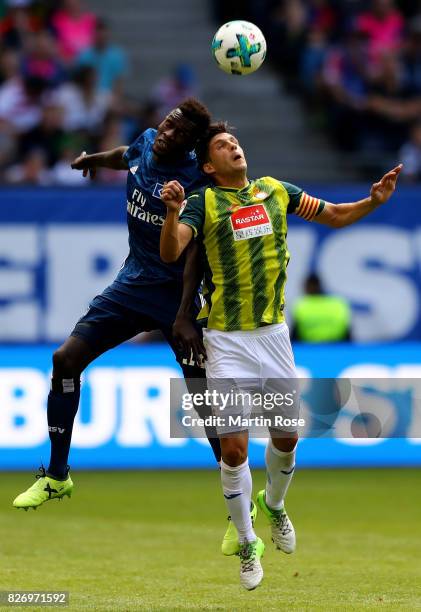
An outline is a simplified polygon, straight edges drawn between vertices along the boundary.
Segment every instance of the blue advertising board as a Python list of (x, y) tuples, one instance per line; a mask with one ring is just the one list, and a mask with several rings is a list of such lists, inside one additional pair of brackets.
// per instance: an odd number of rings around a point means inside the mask
[[(125, 217), (126, 201), (124, 187), (80, 189), (24, 188), (0, 188), (0, 342), (26, 343), (59, 342), (66, 337), (94, 295), (101, 292), (114, 278), (128, 251)], [(393, 342), (403, 340), (421, 340), (421, 269), (420, 188), (400, 186), (390, 202), (357, 224), (337, 231), (289, 215), (288, 243), (291, 259), (288, 269), (287, 306), (301, 293), (304, 279), (310, 271), (318, 271), (327, 292), (344, 296), (352, 306), (354, 340), (366, 342)], [(369, 185), (332, 187), (304, 185), (308, 192), (334, 202), (349, 201), (362, 198), (368, 193)]]
[[(101, 357), (84, 372), (80, 409), (76, 420), (70, 461), (73, 468), (212, 468), (215, 464), (206, 439), (171, 439), (169, 432), (169, 402), (170, 379), (181, 375), (168, 346), (157, 345), (124, 345)], [(301, 467), (390, 466), (421, 465), (421, 440), (416, 436), (420, 429), (419, 397), (415, 397), (411, 409), (403, 410), (399, 399), (401, 392), (410, 393), (411, 380), (421, 378), (421, 343), (374, 346), (354, 346), (344, 345), (320, 347), (296, 345), (295, 352), (299, 376), (308, 381), (308, 389), (303, 394), (303, 403), (315, 377), (377, 378), (389, 381), (385, 396), (393, 425), (388, 439), (329, 439), (303, 438), (299, 444), (298, 462)], [(46, 400), (49, 388), (52, 346), (28, 346), (0, 347), (0, 470), (35, 469), (41, 462), (48, 463), (49, 448), (46, 418)], [(250, 462), (255, 467), (263, 466), (265, 439), (252, 439), (250, 443)], [(349, 418), (345, 411), (343, 419)]]

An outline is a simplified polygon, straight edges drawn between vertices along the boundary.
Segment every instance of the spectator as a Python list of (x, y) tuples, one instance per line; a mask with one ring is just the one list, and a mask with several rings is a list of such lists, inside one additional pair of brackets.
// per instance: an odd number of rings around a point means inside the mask
[[(7, 88), (3, 88), (3, 84), (10, 84), (20, 79), (19, 72), (19, 59), (17, 53), (7, 49), (0, 52), (0, 167), (6, 164), (14, 157), (16, 146), (15, 128), (10, 119), (10, 114), (6, 109), (4, 100), (5, 90), (7, 93)], [(3, 99), (3, 117), (1, 112), (2, 97)]]
[(38, 125), (41, 119), (41, 107), (46, 85), (44, 81), (36, 77), (29, 77), (23, 78), (17, 76), (7, 79), (0, 88), (0, 125), (6, 125), (17, 133), (27, 131)]
[(50, 171), (49, 179), (52, 184), (60, 186), (71, 186), (75, 187), (80, 186), (86, 186), (86, 181), (81, 172), (75, 172), (71, 167), (71, 162), (80, 154), (80, 150), (72, 148), (71, 146), (67, 146), (63, 150), (61, 155)]
[(313, 122), (329, 130), (337, 145), (343, 150), (357, 153), (361, 170), (383, 169), (407, 139), (409, 126), (421, 115), (421, 4), (418, 0), (335, 0), (260, 0), (253, 4), (253, 11), (264, 3), (270, 18), (263, 27), (269, 43), (269, 57), (281, 72), (287, 88), (300, 95), (311, 113)]
[(13, 50), (9, 49), (0, 49), (0, 86), (9, 81), (15, 79), (20, 78), (20, 72), (19, 57), (18, 53)]
[(7, 169), (4, 176), (6, 182), (10, 184), (19, 185), (48, 185), (50, 181), (49, 173), (46, 164), (45, 153), (41, 150), (34, 149), (28, 153), (21, 163), (19, 163)]
[[(125, 99), (122, 90), (122, 81), (127, 68), (126, 56), (121, 49), (110, 43), (110, 34), (107, 24), (85, 9), (81, 0), (0, 0), (0, 169), (7, 181), (14, 183), (47, 184), (50, 180), (57, 184), (73, 184), (80, 179), (78, 173), (68, 173), (67, 163), (76, 153), (89, 148), (101, 138), (106, 142), (126, 141), (139, 117), (141, 105), (137, 100)], [(104, 128), (104, 119), (112, 113)], [(103, 181), (112, 180), (104, 174)]]
[(307, 43), (305, 48), (302, 53), (300, 71), (302, 86), (302, 90), (307, 94), (309, 102), (312, 98), (318, 97), (321, 86), (321, 78), (323, 67), (326, 61), (328, 52), (328, 45), (326, 35), (322, 29), (312, 28), (308, 34)]
[(349, 341), (351, 337), (351, 314), (350, 309), (346, 301), (340, 297), (327, 295), (323, 293), (319, 277), (314, 273), (309, 275), (305, 282), (305, 295), (296, 302), (293, 307), (293, 324), (292, 338), (299, 341), (313, 343), (320, 343)]
[(402, 170), (403, 178), (412, 182), (421, 180), (421, 120), (412, 126), (409, 139), (400, 150), (399, 157), (401, 161), (404, 165)]
[(277, 66), (282, 72), (285, 78), (285, 82), (288, 88), (294, 90), (299, 89), (299, 80), (300, 68), (302, 61), (302, 57), (309, 27), (309, 14), (306, 6), (302, 0), (285, 0), (277, 3), (273, 12), (271, 21), (268, 25), (269, 36), (272, 38), (272, 56)]
[(59, 49), (62, 59), (68, 64), (73, 62), (80, 52), (92, 45), (94, 37), (96, 18), (94, 14), (83, 10), (82, 0), (62, 0), (62, 9), (55, 13), (52, 19), (52, 24), (57, 36)]
[(150, 101), (144, 105), (141, 109), (139, 122), (140, 124), (140, 132), (150, 127), (157, 128), (159, 124), (159, 110), (156, 103)]
[(123, 78), (127, 73), (128, 68), (126, 55), (121, 48), (110, 43), (110, 32), (107, 24), (103, 19), (98, 19), (96, 23), (95, 34), (93, 46), (83, 51), (78, 58), (78, 64), (84, 66), (89, 66), (95, 69), (98, 75), (98, 86), (101, 90), (109, 92), (122, 93)]
[(333, 36), (338, 20), (338, 14), (331, 5), (330, 0), (310, 0), (310, 8), (308, 21), (309, 27), (305, 45), (301, 52), (300, 71), (303, 91), (307, 94), (308, 98), (309, 106), (317, 106), (317, 99), (320, 95), (321, 87), (321, 76), (322, 68), (326, 60), (330, 41)]
[(30, 6), (33, 0), (7, 0), (8, 10), (4, 18), (0, 23), (0, 39), (2, 39), (4, 46), (10, 48), (18, 50), (24, 47), (29, 36), (41, 27), (41, 22), (35, 15), (31, 13)]
[(124, 116), (124, 136), (122, 140), (126, 142), (131, 142), (137, 138), (138, 134), (149, 128), (157, 128), (160, 122), (159, 108), (156, 102), (150, 100), (142, 105), (136, 104), (126, 105)]
[(338, 17), (337, 13), (330, 0), (310, 0), (309, 24), (311, 29), (323, 32), (324, 34), (328, 36), (332, 35), (337, 23)]
[[(113, 150), (122, 144), (120, 143), (125, 141), (124, 130), (124, 125), (120, 117), (116, 114), (109, 114), (105, 122), (105, 129), (99, 145), (101, 151)], [(124, 184), (127, 179), (127, 171), (124, 170), (120, 171), (112, 170), (105, 168), (100, 168), (97, 174), (97, 177), (100, 182), (108, 184)], [(82, 173), (76, 173), (79, 175)]]
[(9, 163), (13, 158), (15, 154), (16, 145), (16, 141), (12, 132), (6, 129), (2, 129), (1, 122), (0, 120), (0, 169)]
[(25, 76), (32, 77), (36, 77), (44, 80), (48, 86), (52, 87), (57, 85), (64, 80), (65, 75), (63, 67), (57, 56), (57, 51), (55, 41), (51, 33), (46, 30), (42, 30), (37, 33), (32, 35), (29, 40), (28, 51), (23, 59), (22, 66), (22, 71)]
[(408, 136), (409, 125), (421, 115), (421, 92), (415, 92), (407, 87), (402, 72), (402, 66), (397, 55), (391, 53), (383, 55), (379, 63), (379, 71), (371, 89), (368, 101), (369, 116), (366, 131), (368, 137), (375, 138), (377, 142), (376, 150), (396, 151), (403, 143)]
[(111, 97), (109, 93), (98, 90), (96, 85), (97, 77), (95, 70), (90, 67), (86, 66), (78, 68), (71, 83), (66, 83), (59, 88), (53, 99), (56, 104), (62, 106), (64, 110), (64, 128), (68, 131), (84, 130), (94, 135), (98, 130), (111, 106)]
[(421, 11), (420, 15), (413, 19), (409, 24), (409, 31), (405, 41), (403, 49), (402, 62), (403, 77), (405, 80), (406, 87), (414, 93), (421, 93)]
[(192, 67), (187, 64), (181, 64), (175, 67), (172, 75), (159, 81), (153, 93), (153, 100), (158, 106), (160, 119), (163, 119), (171, 109), (175, 108), (180, 102), (189, 97), (193, 97), (197, 95), (197, 87), (196, 76)]
[(42, 117), (39, 125), (21, 135), (19, 142), (19, 158), (21, 159), (27, 155), (32, 149), (42, 150), (44, 154), (49, 167), (53, 166), (61, 156), (65, 141), (66, 136), (63, 127), (63, 108), (48, 102), (42, 109)]
[(368, 37), (370, 59), (375, 67), (383, 54), (398, 50), (402, 42), (404, 23), (402, 16), (395, 6), (394, 0), (372, 0), (371, 9), (358, 15), (356, 19), (356, 26), (358, 30), (365, 33)]
[(322, 73), (322, 81), (329, 98), (329, 114), (334, 135), (338, 146), (346, 150), (355, 150), (359, 145), (361, 132), (364, 128), (364, 119), (363, 114), (366, 108), (369, 80), (367, 65), (367, 51), (366, 36), (359, 31), (350, 31), (343, 45), (338, 45), (328, 53)]

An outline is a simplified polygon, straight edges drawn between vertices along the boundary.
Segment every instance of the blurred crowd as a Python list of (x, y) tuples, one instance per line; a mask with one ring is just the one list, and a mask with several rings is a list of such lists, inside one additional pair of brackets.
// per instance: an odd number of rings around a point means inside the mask
[[(90, 10), (85, 0), (0, 0), (0, 182), (14, 184), (53, 184), (76, 185), (83, 180), (80, 173), (71, 171), (69, 162), (82, 151), (104, 150), (129, 142), (146, 127), (155, 126), (168, 110), (185, 97), (197, 93), (197, 81), (190, 66), (178, 64), (172, 74), (158, 82), (147, 102), (140, 102), (127, 94), (130, 69), (126, 52), (115, 43), (109, 24)], [(407, 180), (421, 180), (421, 0), (213, 0), (214, 16), (219, 24), (234, 18), (248, 18), (261, 26), (268, 40), (269, 58), (288, 89), (300, 97), (314, 125), (326, 131), (338, 147), (353, 154), (363, 170), (383, 169), (395, 161), (403, 161)], [(125, 175), (104, 170), (98, 176), (99, 182), (122, 182)]]
[[(10, 184), (77, 185), (83, 182), (82, 174), (71, 170), (69, 162), (83, 151), (105, 150), (130, 142), (146, 127), (156, 125), (167, 109), (184, 96), (194, 92), (194, 76), (188, 66), (178, 66), (173, 74), (159, 82), (149, 101), (141, 102), (128, 96), (126, 86), (130, 73), (126, 52), (113, 42), (109, 25), (100, 16), (93, 14), (82, 0), (0, 0), (0, 182)], [(102, 170), (98, 176), (98, 181), (107, 183), (125, 181), (125, 174)]]
[(289, 90), (300, 96), (314, 124), (326, 130), (339, 148), (354, 153), (363, 170), (382, 169), (397, 160), (404, 162), (406, 180), (421, 180), (421, 0), (235, 0), (214, 0), (215, 17), (218, 23), (231, 19), (247, 17), (261, 26), (268, 40), (268, 56)]

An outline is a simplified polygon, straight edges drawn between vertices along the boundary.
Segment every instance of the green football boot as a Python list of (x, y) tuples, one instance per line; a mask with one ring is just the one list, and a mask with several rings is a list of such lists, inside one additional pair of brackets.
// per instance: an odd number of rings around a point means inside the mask
[[(240, 545), (238, 539), (238, 533), (236, 528), (230, 516), (228, 516), (228, 526), (222, 542), (221, 549), (223, 555), (229, 556), (238, 554), (240, 550)], [(257, 508), (254, 502), (251, 501), (250, 513), (253, 527), (255, 522), (257, 514)]]
[(22, 508), (26, 511), (30, 508), (35, 509), (43, 503), (52, 499), (61, 499), (65, 496), (71, 497), (73, 488), (73, 482), (68, 474), (66, 480), (62, 481), (54, 479), (46, 474), (44, 467), (40, 467), (40, 474), (36, 474), (36, 481), (29, 489), (17, 496), (12, 505), (18, 509)]
[(261, 510), (266, 516), (271, 527), (272, 539), (277, 549), (289, 554), (294, 553), (296, 546), (296, 537), (293, 525), (286, 512), (284, 507), (278, 510), (270, 508), (266, 503), (265, 494), (265, 490), (261, 490), (257, 496), (257, 503)]

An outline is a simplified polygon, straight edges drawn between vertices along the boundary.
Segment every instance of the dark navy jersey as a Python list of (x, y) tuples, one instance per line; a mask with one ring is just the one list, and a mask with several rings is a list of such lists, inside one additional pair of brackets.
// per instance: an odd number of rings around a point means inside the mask
[(179, 180), (187, 193), (206, 184), (206, 179), (197, 166), (195, 154), (191, 152), (180, 158), (177, 164), (171, 165), (158, 164), (153, 157), (152, 147), (156, 134), (156, 129), (148, 129), (140, 135), (134, 143), (129, 147), (124, 156), (129, 168), (127, 179), (127, 218), (129, 234), (129, 254), (123, 266), (112, 285), (106, 289), (107, 297), (142, 312), (152, 310), (147, 306), (154, 302), (156, 308), (165, 307), (160, 297), (160, 288), (166, 297), (175, 291), (176, 313), (181, 294), (184, 259), (170, 265), (161, 260), (159, 247), (161, 230), (166, 214), (166, 208), (159, 197), (164, 183), (173, 180)]

